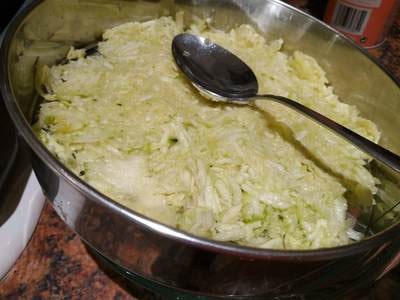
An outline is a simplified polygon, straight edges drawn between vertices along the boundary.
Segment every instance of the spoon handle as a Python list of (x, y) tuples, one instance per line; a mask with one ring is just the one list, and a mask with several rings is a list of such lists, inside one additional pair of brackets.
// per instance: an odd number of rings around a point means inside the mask
[(331, 130), (340, 136), (346, 139), (361, 150), (387, 166), (400, 173), (400, 157), (392, 152), (369, 140), (349, 129), (341, 125), (319, 113), (293, 100), (280, 96), (265, 94), (267, 95), (259, 95), (254, 98), (255, 101), (258, 98), (265, 99), (269, 99), (287, 106), (303, 114)]

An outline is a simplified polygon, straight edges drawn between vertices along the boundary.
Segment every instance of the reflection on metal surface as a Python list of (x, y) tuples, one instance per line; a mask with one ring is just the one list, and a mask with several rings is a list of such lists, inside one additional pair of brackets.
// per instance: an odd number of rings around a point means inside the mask
[(28, 178), (31, 168), (29, 160), (29, 153), (23, 142), (18, 140), (15, 128), (10, 119), (2, 101), (0, 98), (0, 137), (2, 142), (0, 148), (0, 226), (5, 222), (6, 222), (16, 209)]
[[(400, 141), (398, 137), (400, 102), (400, 92), (396, 83), (366, 56), (338, 34), (307, 16), (279, 2), (271, 0), (226, 0), (168, 1), (70, 0), (44, 0), (32, 2), (14, 21), (9, 29), (1, 51), (0, 73), (3, 79), (0, 83), (8, 110), (20, 133), (33, 151), (33, 165), (41, 186), (59, 214), (81, 237), (85, 242), (118, 265), (147, 279), (182, 290), (211, 295), (257, 295), (261, 298), (287, 295), (321, 295), (321, 289), (336, 291), (337, 287), (356, 279), (358, 285), (365, 284), (360, 274), (371, 280), (377, 277), (380, 269), (394, 256), (394, 249), (399, 249), (398, 241), (388, 242), (399, 235), (398, 213), (387, 217), (375, 231), (381, 231), (374, 236), (348, 246), (310, 251), (276, 251), (243, 247), (198, 238), (150, 220), (123, 207), (91, 188), (63, 167), (42, 145), (35, 137), (30, 127), (35, 102), (33, 81), (35, 69), (46, 63), (53, 63), (63, 58), (70, 45), (85, 44), (97, 40), (104, 29), (128, 21), (137, 20), (141, 21), (182, 10), (186, 12), (186, 22), (194, 15), (203, 17), (212, 16), (215, 27), (227, 29), (242, 23), (258, 24), (259, 31), (268, 39), (280, 37), (286, 41), (285, 50), (297, 49), (314, 56), (325, 69), (336, 91), (345, 102), (357, 105), (363, 114), (377, 124), (383, 132), (383, 145), (395, 152), (400, 151)], [(398, 188), (398, 176), (388, 177), (392, 187)], [(378, 165), (380, 177), (388, 173)], [(382, 198), (377, 202), (377, 207), (384, 205), (386, 200)], [(379, 255), (371, 258), (380, 249)]]

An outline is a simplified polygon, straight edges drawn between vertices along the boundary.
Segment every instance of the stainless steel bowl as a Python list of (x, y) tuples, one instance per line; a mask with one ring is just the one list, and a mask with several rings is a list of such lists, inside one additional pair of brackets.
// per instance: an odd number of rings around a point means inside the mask
[[(120, 205), (89, 186), (73, 174), (52, 156), (35, 136), (30, 126), (37, 106), (34, 75), (37, 67), (44, 64), (53, 64), (63, 58), (71, 45), (79, 46), (95, 41), (105, 29), (127, 21), (152, 19), (161, 15), (172, 15), (181, 10), (185, 11), (187, 23), (194, 16), (211, 17), (216, 27), (228, 29), (242, 23), (251, 23), (268, 39), (282, 37), (285, 41), (285, 51), (300, 50), (315, 57), (324, 68), (336, 91), (345, 102), (356, 105), (364, 116), (375, 122), (383, 133), (382, 145), (400, 154), (400, 140), (397, 135), (400, 124), (400, 89), (396, 82), (369, 57), (343, 36), (309, 16), (278, 1), (270, 0), (172, 0), (168, 1), (144, 0), (140, 1), (102, 0), (36, 0), (17, 15), (7, 29), (1, 49), (1, 87), (6, 106), (21, 137), (32, 150), (32, 165), (46, 195), (60, 216), (87, 244), (118, 265), (151, 281), (183, 291), (214, 296), (238, 296), (278, 297), (327, 296), (329, 290), (334, 296), (350, 287), (357, 287), (378, 277), (400, 247), (398, 237), (400, 216), (393, 211), (371, 225), (374, 234), (357, 243), (340, 247), (307, 251), (282, 251), (250, 248), (199, 238), (151, 220)], [(373, 170), (385, 182), (390, 182), (391, 191), (398, 189), (399, 177), (375, 163)], [(386, 199), (377, 198), (377, 207), (387, 205)], [(370, 216), (366, 209), (365, 218)]]

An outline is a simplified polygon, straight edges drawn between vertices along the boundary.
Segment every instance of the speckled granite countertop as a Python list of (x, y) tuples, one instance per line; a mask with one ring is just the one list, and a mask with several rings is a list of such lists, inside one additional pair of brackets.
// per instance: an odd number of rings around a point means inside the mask
[[(100, 265), (90, 254), (88, 250), (80, 240), (60, 219), (48, 203), (42, 214), (40, 221), (28, 246), (7, 276), (0, 284), (0, 299), (133, 299), (155, 299), (157, 298), (139, 287), (133, 287), (123, 278)], [(371, 51), (372, 55), (379, 59), (396, 77), (400, 79), (400, 14), (389, 34), (386, 42), (380, 47)], [(400, 299), (400, 272), (399, 267), (384, 277), (372, 287), (348, 298), (349, 299)], [(301, 5), (305, 5), (306, 1), (297, 1)]]

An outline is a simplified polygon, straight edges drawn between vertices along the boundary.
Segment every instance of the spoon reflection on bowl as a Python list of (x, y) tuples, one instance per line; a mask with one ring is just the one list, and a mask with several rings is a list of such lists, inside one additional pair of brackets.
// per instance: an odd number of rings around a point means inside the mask
[(281, 96), (273, 95), (258, 95), (258, 83), (255, 75), (251, 69), (241, 60), (229, 51), (205, 38), (190, 34), (185, 33), (177, 35), (173, 40), (172, 45), (172, 52), (177, 64), (183, 72), (191, 81), (194, 86), (199, 90), (202, 95), (211, 100), (247, 104), (259, 99), (271, 100), (287, 106), (301, 113), (331, 130), (374, 158), (398, 172), (400, 172), (400, 157), (386, 149), (376, 144), (345, 127), (315, 111), (293, 100)]

